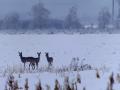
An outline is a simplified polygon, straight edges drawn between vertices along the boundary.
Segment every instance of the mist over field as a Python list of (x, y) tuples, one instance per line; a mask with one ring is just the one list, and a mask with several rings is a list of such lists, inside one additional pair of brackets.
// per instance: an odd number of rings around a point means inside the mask
[(120, 0), (0, 0), (0, 82), (0, 90), (120, 90), (120, 28)]
[(92, 1), (86, 0), (64, 0), (66, 1), (62, 0), (58, 1), (54, 0), (48, 1), (50, 0), (35, 0), (37, 1), (29, 0), (19, 0), (21, 1), (15, 0), (10, 0), (12, 1), (6, 0), (0, 0), (0, 25), (0, 32), (3, 33), (14, 33), (12, 34), (21, 33), (26, 33), (30, 32), (38, 34), (43, 33), (52, 33), (52, 34), (61, 32), (64, 33), (65, 32), (70, 33), (68, 32), (77, 33), (99, 33), (119, 33), (119, 26), (120, 28), (119, 21), (120, 14), (119, 5), (119, 0), (105, 0), (101, 1), (97, 0), (90, 0)]

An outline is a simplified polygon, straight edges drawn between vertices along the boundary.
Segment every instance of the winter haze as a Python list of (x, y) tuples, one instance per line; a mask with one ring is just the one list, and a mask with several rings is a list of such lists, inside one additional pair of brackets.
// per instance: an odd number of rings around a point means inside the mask
[[(72, 6), (76, 6), (78, 9), (79, 16), (82, 21), (95, 21), (98, 15), (98, 13), (101, 9), (101, 8), (105, 7), (109, 8), (109, 9), (111, 13), (112, 4), (112, 0), (41, 0), (45, 5), (45, 6), (49, 11), (50, 9), (51, 15), (50, 13), (51, 17), (56, 18), (64, 19), (64, 18), (67, 14), (69, 10)], [(31, 7), (39, 1), (40, 0), (0, 0), (0, 16), (3, 17), (8, 13), (16, 11), (20, 13), (21, 17), (26, 17), (30, 15), (31, 14), (30, 11)], [(117, 3), (115, 3), (116, 5), (117, 7)], [(116, 9), (117, 11), (117, 8)]]
[[(120, 90), (120, 0), (118, 4), (115, 0), (0, 0), (0, 82), (0, 90)], [(111, 2), (115, 1), (115, 3)]]

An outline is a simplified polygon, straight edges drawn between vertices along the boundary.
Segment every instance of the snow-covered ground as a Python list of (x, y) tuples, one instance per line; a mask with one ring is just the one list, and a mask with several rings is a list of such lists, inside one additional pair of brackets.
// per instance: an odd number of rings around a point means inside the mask
[[(54, 57), (53, 66), (57, 68), (57, 67), (68, 66), (70, 63), (73, 57), (77, 57), (81, 60), (85, 59), (83, 63), (89, 64), (94, 67), (98, 68), (100, 71), (101, 78), (99, 79), (96, 78), (96, 72), (95, 70), (87, 71), (82, 71), (78, 73), (80, 73), (82, 84), (78, 85), (79, 89), (80, 90), (84, 87), (86, 87), (86, 90), (106, 90), (109, 76), (110, 76), (111, 72), (118, 73), (119, 73), (120, 67), (120, 35), (118, 34), (89, 34), (81, 35), (77, 34), (71, 35), (60, 34), (50, 35), (43, 35), (45, 34), (39, 35), (2, 35), (1, 33), (0, 38), (0, 71), (2, 72), (3, 69), (9, 66), (16, 66), (16, 69), (18, 65), (19, 65), (23, 66), (18, 53), (20, 50), (23, 54), (23, 56), (30, 56), (37, 57), (37, 52), (42, 52), (39, 64), (39, 67), (46, 66), (48, 65), (48, 63), (45, 56), (45, 52), (49, 52), (50, 56)], [(30, 90), (34, 90), (35, 83), (40, 79), (44, 87), (47, 83), (51, 86), (51, 90), (53, 90), (54, 86), (54, 82), (57, 77), (58, 81), (62, 84), (64, 78), (60, 75), (56, 75), (56, 73), (54, 73), (46, 72), (42, 73), (38, 72), (40, 73), (35, 73), (29, 74), (31, 73), (26, 73), (21, 75), (22, 78), (18, 78), (18, 75), (15, 77), (18, 81), (21, 86), (25, 85), (24, 84), (25, 78), (29, 78), (30, 87), (31, 85)], [(69, 76), (71, 82), (72, 80), (75, 79), (76, 75), (77, 72), (68, 72), (70, 73), (65, 73), (65, 76)], [(6, 77), (1, 76), (0, 81), (1, 79), (2, 83), (0, 83), (0, 90), (4, 90), (5, 83), (6, 81)], [(119, 90), (120, 85), (119, 85), (116, 81), (114, 86), (115, 90)]]

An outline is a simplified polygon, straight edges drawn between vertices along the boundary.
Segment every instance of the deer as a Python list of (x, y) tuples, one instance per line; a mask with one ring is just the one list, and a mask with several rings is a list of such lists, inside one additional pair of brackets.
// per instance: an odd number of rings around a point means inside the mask
[(49, 66), (52, 66), (53, 61), (53, 57), (49, 57), (49, 53), (47, 52), (46, 51), (45, 55), (48, 62)]
[(34, 68), (35, 70), (35, 63), (38, 69), (38, 64), (40, 60), (40, 56), (41, 52), (36, 54), (38, 54), (38, 57), (37, 58), (33, 57), (23, 57), (22, 52), (19, 52), (19, 55), (22, 63), (24, 63), (24, 68), (25, 70), (25, 65), (28, 61), (30, 63), (29, 66), (29, 70), (31, 65), (33, 70)]
[(33, 66), (36, 64), (38, 70), (38, 64), (40, 60), (40, 56), (41, 52), (37, 52), (38, 56), (37, 58), (33, 58), (34, 60), (34, 61), (29, 63)]

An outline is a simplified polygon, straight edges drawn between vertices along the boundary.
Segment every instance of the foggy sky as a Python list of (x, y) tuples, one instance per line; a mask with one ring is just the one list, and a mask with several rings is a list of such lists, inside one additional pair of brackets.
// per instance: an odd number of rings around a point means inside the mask
[[(50, 9), (51, 15), (51, 17), (56, 18), (64, 19), (64, 18), (67, 14), (69, 10), (70, 7), (75, 6), (78, 8), (78, 13), (80, 18), (82, 17), (85, 21), (85, 17), (87, 20), (92, 20), (92, 19), (97, 17), (98, 16), (98, 12), (100, 11), (102, 7), (108, 7), (110, 11), (111, 9), (111, 4), (112, 0), (41, 0), (45, 5), (45, 6), (49, 11)], [(32, 6), (32, 5), (36, 4), (39, 0), (0, 0), (0, 15), (1, 19), (3, 17), (7, 14), (11, 12), (15, 12), (15, 11), (21, 14), (22, 17), (28, 17), (26, 16), (30, 15), (30, 10)], [(116, 5), (117, 7), (117, 4)]]

